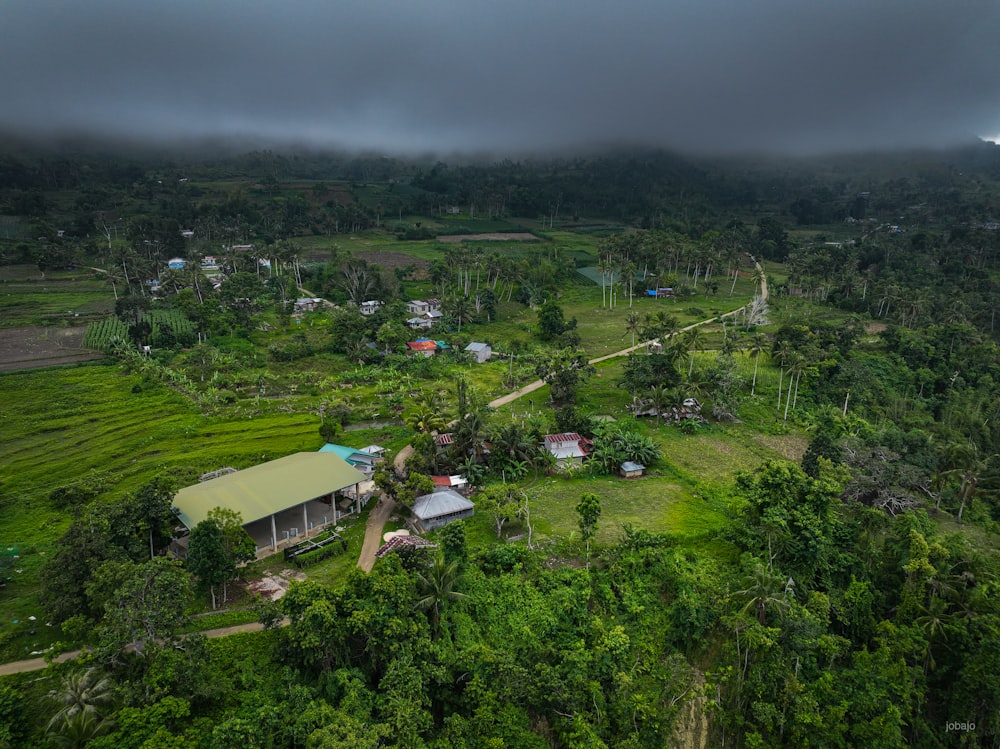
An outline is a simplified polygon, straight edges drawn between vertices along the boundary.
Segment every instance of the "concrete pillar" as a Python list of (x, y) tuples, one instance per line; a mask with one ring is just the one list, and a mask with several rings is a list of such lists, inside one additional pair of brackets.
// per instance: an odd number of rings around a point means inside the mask
[(273, 513), (270, 517), (271, 521), (272, 541), (273, 550), (277, 552), (277, 545), (278, 541), (277, 537), (275, 516)]
[(307, 538), (309, 534), (308, 513), (307, 506), (308, 508), (308, 503), (303, 503), (302, 510), (303, 508), (303, 536)]

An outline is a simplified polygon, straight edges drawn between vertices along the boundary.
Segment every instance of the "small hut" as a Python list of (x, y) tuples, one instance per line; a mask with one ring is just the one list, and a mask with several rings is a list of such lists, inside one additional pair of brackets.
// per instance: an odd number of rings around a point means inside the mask
[(620, 476), (624, 478), (636, 478), (642, 476), (645, 469), (645, 465), (630, 461), (625, 461), (620, 468)]

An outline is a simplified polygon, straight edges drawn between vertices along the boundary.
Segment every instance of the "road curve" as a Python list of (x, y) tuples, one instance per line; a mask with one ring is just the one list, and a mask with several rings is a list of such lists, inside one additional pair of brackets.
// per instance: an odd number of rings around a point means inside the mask
[[(499, 408), (543, 387), (545, 383), (541, 380), (536, 380), (511, 393), (500, 397), (489, 402), (488, 406), (492, 408)], [(621, 350), (589, 360), (590, 365), (594, 365), (616, 357), (625, 356), (638, 350), (645, 349), (652, 343), (659, 343), (659, 338), (649, 340)], [(694, 328), (714, 322), (718, 317), (713, 317), (689, 325), (679, 329), (674, 335), (688, 331)], [(744, 305), (736, 309), (718, 316), (723, 318), (735, 316), (745, 310), (748, 305)], [(766, 301), (768, 297), (768, 291), (766, 275), (764, 275), (761, 284), (761, 297)], [(763, 274), (763, 266), (751, 256), (756, 268)]]

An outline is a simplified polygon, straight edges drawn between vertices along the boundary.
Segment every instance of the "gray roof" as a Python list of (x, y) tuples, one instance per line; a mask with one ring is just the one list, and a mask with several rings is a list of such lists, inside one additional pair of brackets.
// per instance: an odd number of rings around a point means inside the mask
[(479, 352), (489, 348), (488, 344), (484, 343), (476, 342), (471, 342), (464, 350), (474, 352)]
[(626, 461), (621, 465), (621, 469), (627, 472), (636, 471), (640, 471), (645, 470), (645, 466), (641, 464), (634, 462), (630, 461)]
[(412, 510), (414, 516), (423, 521), (450, 514), (462, 512), (474, 508), (474, 504), (460, 494), (450, 489), (447, 489), (419, 497), (415, 500)]

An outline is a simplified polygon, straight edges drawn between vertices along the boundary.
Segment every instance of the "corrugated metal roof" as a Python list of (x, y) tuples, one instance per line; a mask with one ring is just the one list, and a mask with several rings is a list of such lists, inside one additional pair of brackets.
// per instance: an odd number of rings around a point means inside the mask
[(479, 342), (473, 342), (469, 344), (464, 350), (474, 352), (480, 352), (488, 348), (488, 344)]
[(244, 524), (267, 517), (281, 511), (324, 496), (366, 480), (365, 476), (337, 455), (327, 452), (314, 452), (295, 454), (182, 489), (175, 496), (173, 505), (181, 522), (188, 528), (192, 528), (207, 517), (209, 511), (216, 507), (222, 507), (240, 513)]
[(394, 536), (375, 552), (376, 558), (381, 558), (391, 552), (403, 547), (418, 548), (436, 548), (437, 544), (429, 541), (419, 536), (408, 535), (404, 536)]
[(641, 471), (645, 470), (645, 466), (641, 464), (635, 462), (629, 461), (625, 461), (621, 466), (621, 470), (629, 472), (636, 471)]
[(579, 433), (562, 433), (560, 434), (553, 434), (545, 435), (544, 439), (546, 443), (580, 442), (583, 439)]
[(420, 520), (427, 520), (444, 515), (460, 512), (474, 508), (474, 504), (470, 501), (451, 489), (437, 491), (431, 494), (418, 497), (414, 502), (412, 513)]

